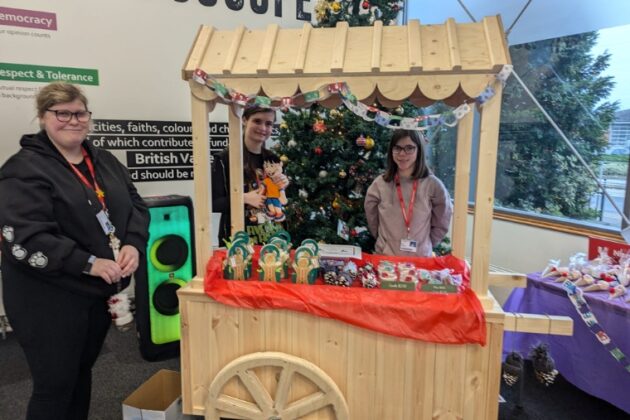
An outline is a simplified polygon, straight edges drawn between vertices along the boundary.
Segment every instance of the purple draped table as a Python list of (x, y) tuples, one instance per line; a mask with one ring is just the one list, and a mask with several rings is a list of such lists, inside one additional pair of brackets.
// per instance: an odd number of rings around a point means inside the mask
[[(570, 316), (574, 323), (574, 336), (563, 336), (506, 332), (504, 338), (504, 353), (518, 351), (527, 358), (529, 351), (538, 341), (548, 343), (550, 354), (555, 360), (558, 371), (570, 382), (587, 393), (602, 399), (630, 413), (630, 374), (597, 339), (581, 318), (562, 287), (562, 283), (555, 283), (552, 278), (541, 278), (539, 273), (527, 274), (527, 289), (514, 289), (504, 305), (504, 311), (549, 315)], [(630, 305), (624, 301), (629, 297), (608, 299), (608, 291), (601, 292), (585, 292), (584, 297), (602, 328), (627, 357), (630, 357)]]

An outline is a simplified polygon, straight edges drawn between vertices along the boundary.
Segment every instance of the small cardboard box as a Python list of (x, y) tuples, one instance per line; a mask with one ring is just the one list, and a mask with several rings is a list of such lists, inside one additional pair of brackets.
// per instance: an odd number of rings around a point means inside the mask
[(170, 370), (162, 369), (152, 376), (123, 401), (123, 420), (180, 420), (193, 417), (182, 416), (181, 387), (180, 373)]

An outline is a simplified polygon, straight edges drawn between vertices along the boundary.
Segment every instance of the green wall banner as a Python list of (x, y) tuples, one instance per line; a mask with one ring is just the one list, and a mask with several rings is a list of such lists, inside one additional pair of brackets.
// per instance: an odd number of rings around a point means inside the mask
[(99, 85), (98, 69), (90, 69), (63, 67), (58, 67), (8, 63), (0, 63), (0, 80), (35, 82), (45, 83), (49, 82), (62, 81), (78, 84), (89, 85)]

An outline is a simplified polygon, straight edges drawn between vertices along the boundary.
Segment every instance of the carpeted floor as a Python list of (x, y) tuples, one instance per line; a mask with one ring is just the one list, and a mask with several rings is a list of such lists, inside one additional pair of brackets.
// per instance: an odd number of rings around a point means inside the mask
[[(135, 331), (122, 333), (111, 327), (102, 353), (94, 369), (94, 380), (90, 419), (100, 420), (120, 420), (122, 416), (121, 402), (140, 385), (160, 369), (180, 370), (179, 359), (174, 359), (158, 362), (148, 362), (140, 357)], [(499, 420), (614, 420), (629, 419), (630, 415), (601, 400), (583, 393), (559, 376), (555, 383), (548, 388), (535, 381), (531, 365), (527, 364), (522, 398), (523, 408), (515, 407), (517, 386), (508, 387), (502, 382), (501, 394), (507, 401), (499, 405)], [(23, 354), (13, 335), (9, 333), (4, 341), (0, 336), (0, 419), (23, 420), (31, 388), (29, 373)]]

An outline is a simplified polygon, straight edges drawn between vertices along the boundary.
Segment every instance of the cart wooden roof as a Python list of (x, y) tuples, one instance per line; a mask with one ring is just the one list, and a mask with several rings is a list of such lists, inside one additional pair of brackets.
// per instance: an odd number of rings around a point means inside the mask
[[(269, 97), (287, 97), (317, 89), (326, 84), (344, 81), (359, 100), (368, 101), (378, 98), (384, 106), (393, 106), (408, 98), (418, 106), (423, 106), (436, 100), (443, 100), (454, 105), (465, 99), (478, 96), (503, 66), (511, 63), (500, 18), (493, 15), (475, 23), (456, 23), (452, 18), (440, 25), (421, 25), (419, 21), (412, 20), (405, 26), (383, 26), (379, 20), (372, 27), (349, 27), (346, 22), (341, 22), (334, 28), (313, 28), (308, 22), (301, 29), (281, 28), (275, 24), (256, 30), (241, 27), (231, 30), (222, 30), (209, 26), (201, 26), (182, 70), (182, 79), (190, 81), (195, 70), (199, 68), (231, 89), (244, 94), (263, 94)], [(323, 103), (329, 106), (338, 104), (340, 98), (332, 97)], [(221, 100), (209, 91), (204, 95), (208, 101)]]

